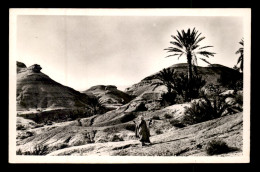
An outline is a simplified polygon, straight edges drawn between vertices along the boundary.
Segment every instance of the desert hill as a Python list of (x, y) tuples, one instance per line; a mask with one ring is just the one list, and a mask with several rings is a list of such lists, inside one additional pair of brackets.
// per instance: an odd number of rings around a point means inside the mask
[(41, 69), (40, 65), (35, 64), (27, 68), (23, 63), (17, 61), (17, 111), (23, 114), (28, 112), (35, 111), (39, 113), (44, 111), (48, 112), (52, 111), (56, 109), (75, 109), (80, 108), (85, 112), (89, 111), (90, 112), (94, 110), (95, 106), (98, 106), (98, 103), (93, 105), (94, 100), (96, 99), (95, 96), (87, 95), (79, 92), (71, 88), (58, 83), (45, 74), (41, 72), (42, 67)]
[[(206, 67), (197, 66), (197, 71), (199, 76), (200, 74), (205, 81), (206, 81), (206, 85), (211, 84), (218, 85), (222, 85), (219, 80), (221, 76), (224, 76), (226, 80), (237, 80), (241, 78), (242, 78), (242, 74), (239, 72), (231, 68), (218, 64), (213, 64)], [(154, 74), (144, 78), (139, 83), (135, 84), (130, 87), (126, 88), (125, 92), (130, 95), (133, 95), (138, 96), (147, 91), (152, 91), (155, 87), (152, 83), (156, 82), (156, 75), (160, 72), (158, 72)], [(170, 69), (174, 69), (177, 73), (184, 73), (186, 74), (188, 70), (188, 64), (186, 63), (181, 63), (179, 64), (175, 64), (169, 67)], [(157, 89), (154, 90), (157, 91), (165, 90), (164, 86), (163, 86), (155, 88)]]
[(98, 99), (100, 104), (105, 107), (112, 110), (117, 108), (120, 106), (129, 102), (133, 99), (133, 97), (117, 89), (117, 87), (112, 85), (106, 85), (108, 86), (102, 85), (98, 85), (92, 87), (87, 90), (82, 92), (88, 95), (93, 95)]

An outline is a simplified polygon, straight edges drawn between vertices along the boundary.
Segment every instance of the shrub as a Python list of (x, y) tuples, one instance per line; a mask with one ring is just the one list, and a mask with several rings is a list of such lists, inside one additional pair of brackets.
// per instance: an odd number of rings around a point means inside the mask
[(240, 104), (238, 105), (243, 106), (243, 95), (239, 94), (235, 94), (233, 97), (235, 101), (235, 103)]
[(59, 147), (59, 149), (63, 149), (68, 147), (68, 144), (62, 143)]
[(233, 102), (227, 110), (230, 114), (238, 113), (239, 112), (243, 111), (243, 95), (237, 94), (236, 94), (232, 96), (234, 102)]
[(186, 108), (185, 115), (182, 121), (182, 123), (191, 125), (194, 124), (214, 119), (226, 114), (227, 113), (226, 111), (230, 106), (226, 103), (224, 98), (219, 96), (214, 96), (213, 99), (210, 100), (207, 96), (204, 95), (203, 99), (196, 102), (193, 102), (190, 107)]
[(162, 101), (163, 99), (162, 104), (164, 105), (168, 105), (166, 106), (172, 105), (176, 103), (175, 101), (177, 94), (174, 92), (165, 92), (167, 93), (163, 93), (162, 96)]
[(16, 125), (16, 130), (25, 130), (25, 127), (23, 125), (19, 124)]
[(48, 147), (45, 145), (36, 145), (34, 148), (33, 153), (32, 151), (32, 155), (46, 155), (48, 150)]
[(156, 135), (157, 133), (158, 135), (163, 133), (160, 129), (156, 129), (155, 131)]
[(23, 155), (22, 151), (20, 150), (22, 149), (18, 149), (16, 152), (16, 155)]
[(173, 117), (169, 114), (167, 113), (163, 116), (167, 119), (171, 119)]
[(19, 155), (46, 155), (48, 152), (48, 148), (45, 144), (44, 146), (42, 145), (36, 145), (33, 150), (34, 151), (30, 151), (22, 152), (21, 149), (18, 149), (18, 151), (16, 151), (16, 154)]
[(155, 115), (151, 118), (154, 120), (160, 120), (160, 117), (156, 115)]
[(118, 135), (114, 135), (111, 139), (112, 142), (124, 141), (123, 138), (119, 137)]
[(180, 128), (186, 127), (185, 126), (185, 125), (181, 123), (182, 122), (176, 119), (174, 119), (170, 121), (170, 124), (175, 127)]
[(125, 128), (126, 130), (135, 131), (135, 124), (129, 124), (128, 125), (127, 124)]
[(219, 140), (213, 140), (209, 142), (208, 143), (206, 147), (206, 151), (208, 155), (215, 155), (229, 152), (230, 150), (230, 149), (227, 144), (223, 141)]
[(243, 75), (241, 73), (237, 72), (236, 74), (232, 75), (225, 73), (223, 73), (221, 74), (219, 79), (218, 80), (219, 83), (221, 83), (221, 85), (229, 89), (236, 90), (242, 90), (243, 88)]

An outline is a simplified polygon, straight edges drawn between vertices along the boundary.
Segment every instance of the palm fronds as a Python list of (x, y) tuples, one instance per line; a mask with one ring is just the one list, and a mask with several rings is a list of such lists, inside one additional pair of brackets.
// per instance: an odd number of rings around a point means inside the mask
[(196, 53), (204, 56), (205, 56), (209, 58), (209, 56), (215, 56), (213, 55), (217, 53), (215, 53), (206, 51), (200, 51)]
[[(180, 31), (177, 30), (177, 34), (175, 35), (171, 35), (171, 37), (175, 40), (170, 42), (173, 46), (174, 47), (169, 47), (163, 50), (167, 50), (168, 53), (174, 53), (167, 56), (165, 57), (170, 57), (174, 56), (178, 57), (178, 60), (182, 55), (186, 54), (187, 58), (188, 59), (192, 58), (192, 60), (188, 60), (189, 66), (189, 68), (192, 68), (191, 66), (195, 66), (193, 68), (196, 72), (196, 68), (197, 62), (195, 63), (197, 60), (196, 54), (199, 55), (209, 58), (211, 55), (212, 57), (217, 53), (205, 51), (204, 49), (210, 48), (214, 46), (200, 46), (199, 44), (203, 39), (204, 41), (205, 37), (201, 37), (201, 33), (198, 32), (195, 27), (191, 30), (189, 27), (187, 31), (182, 30)], [(192, 76), (192, 71), (189, 71), (189, 76)], [(204, 62), (210, 63), (208, 62), (203, 59)], [(190, 56), (191, 54), (191, 58)]]
[(243, 37), (239, 43), (241, 46), (242, 44), (242, 47), (238, 49), (235, 53), (238, 54), (240, 54), (240, 58), (239, 56), (237, 63), (238, 65), (240, 62), (240, 67), (239, 67), (242, 72), (243, 72), (243, 63), (244, 49), (244, 42)]

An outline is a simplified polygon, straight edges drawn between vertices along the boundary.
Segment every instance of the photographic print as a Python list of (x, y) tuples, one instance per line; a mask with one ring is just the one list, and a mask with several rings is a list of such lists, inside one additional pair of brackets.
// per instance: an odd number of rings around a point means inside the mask
[(9, 163), (15, 163), (246, 163), (250, 162), (250, 85), (251, 13), (250, 9), (10, 9), (9, 33), (10, 44), (9, 55)]

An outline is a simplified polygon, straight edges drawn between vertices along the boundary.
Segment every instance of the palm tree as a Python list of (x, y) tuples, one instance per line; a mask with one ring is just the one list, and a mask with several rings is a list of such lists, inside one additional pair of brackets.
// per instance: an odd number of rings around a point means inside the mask
[[(175, 40), (173, 41), (169, 42), (175, 46), (173, 47), (169, 47), (163, 50), (169, 50), (166, 52), (171, 52), (175, 53), (167, 56), (168, 57), (173, 56), (177, 56), (178, 54), (178, 60), (182, 55), (186, 55), (188, 64), (188, 75), (189, 83), (192, 79), (192, 68), (193, 66), (196, 73), (197, 57), (196, 55), (201, 55), (206, 57), (209, 58), (209, 56), (215, 56), (213, 55), (217, 53), (209, 52), (202, 49), (213, 47), (214, 46), (204, 46), (200, 47), (198, 43), (202, 41), (206, 37), (200, 37), (201, 33), (198, 34), (198, 30), (197, 32), (194, 27), (193, 30), (188, 29), (186, 33), (183, 29), (180, 33), (177, 29), (177, 34), (176, 36), (172, 35), (170, 36)], [(201, 58), (200, 59), (207, 62), (205, 59)]]
[(165, 85), (167, 88), (168, 93), (171, 93), (174, 88), (174, 80), (175, 74), (174, 69), (167, 68), (167, 69), (164, 68), (163, 70), (159, 72), (156, 76), (156, 79), (160, 80), (160, 82), (156, 82), (151, 85), (155, 85), (154, 89), (153, 90), (157, 87), (161, 85)]
[(237, 66), (240, 62), (240, 67), (239, 67), (242, 72), (243, 72), (243, 62), (244, 48), (244, 42), (243, 37), (239, 43), (240, 44), (243, 46), (239, 48), (237, 52), (236, 50), (236, 54), (240, 54), (240, 57), (238, 59)]

